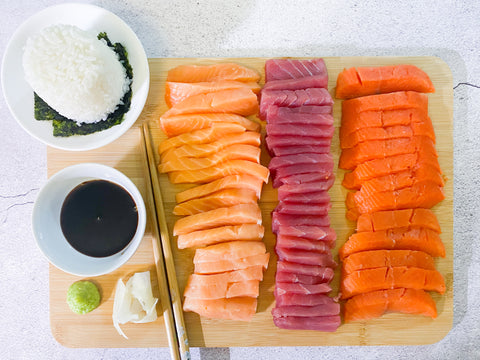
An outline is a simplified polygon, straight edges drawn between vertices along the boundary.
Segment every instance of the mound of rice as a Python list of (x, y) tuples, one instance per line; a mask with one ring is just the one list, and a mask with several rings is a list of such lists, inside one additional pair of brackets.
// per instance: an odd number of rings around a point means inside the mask
[(130, 81), (116, 53), (102, 40), (98, 40), (95, 34), (81, 30), (77, 27), (69, 25), (55, 25), (43, 29), (39, 34), (28, 39), (24, 50), (23, 65), (26, 80), (37, 94), (41, 98), (51, 107), (64, 116), (79, 123), (93, 123), (103, 120), (121, 104), (122, 97), (128, 91)]

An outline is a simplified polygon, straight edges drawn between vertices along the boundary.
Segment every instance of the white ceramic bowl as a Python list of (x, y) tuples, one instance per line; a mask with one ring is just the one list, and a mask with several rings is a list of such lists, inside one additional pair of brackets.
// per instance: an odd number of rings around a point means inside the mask
[[(33, 232), (39, 248), (50, 262), (63, 271), (80, 276), (97, 276), (111, 272), (123, 265), (136, 251), (143, 237), (146, 223), (146, 211), (142, 196), (131, 180), (122, 173), (115, 169), (104, 165), (92, 163), (83, 163), (65, 168), (51, 177), (39, 192), (33, 208), (32, 223)], [(101, 258), (90, 257), (79, 252), (70, 245), (62, 233), (60, 222), (60, 214), (62, 205), (66, 197), (76, 186), (85, 181), (95, 179), (108, 180), (121, 186), (129, 192), (136, 204), (138, 212), (138, 224), (136, 232), (130, 243), (120, 252), (110, 256)]]
[[(8, 44), (3, 58), (1, 76), (3, 92), (10, 111), (19, 124), (31, 135), (46, 144), (59, 149), (76, 151), (89, 150), (101, 147), (115, 140), (127, 131), (135, 122), (139, 116), (145, 104), (149, 89), (149, 83), (150, 79), (148, 61), (142, 45), (137, 37), (130, 27), (118, 17), (109, 11), (93, 5), (72, 3), (53, 6), (45, 9), (32, 16), (17, 29)], [(106, 32), (112, 42), (120, 42), (125, 46), (128, 52), (129, 61), (133, 69), (132, 100), (130, 109), (124, 116), (123, 122), (106, 130), (83, 136), (53, 137), (52, 121), (37, 121), (34, 117), (34, 111), (33, 90), (25, 80), (22, 62), (23, 49), (29, 37), (36, 34), (42, 29), (55, 24), (63, 24), (74, 25), (84, 30), (92, 30), (96, 32)]]

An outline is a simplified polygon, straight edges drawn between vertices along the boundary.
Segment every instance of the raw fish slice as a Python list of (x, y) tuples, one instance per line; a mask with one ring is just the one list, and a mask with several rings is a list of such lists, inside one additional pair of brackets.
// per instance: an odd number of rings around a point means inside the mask
[(308, 226), (299, 225), (297, 226), (285, 226), (281, 225), (278, 230), (278, 234), (288, 236), (298, 237), (307, 239), (320, 241), (324, 241), (330, 244), (334, 243), (336, 239), (336, 235), (334, 230), (330, 227)]
[(435, 302), (428, 293), (423, 290), (399, 288), (395, 289), (381, 290), (357, 295), (347, 300), (344, 307), (344, 321), (347, 323), (352, 321), (367, 320), (379, 317), (387, 312), (397, 312), (409, 314), (422, 315), (437, 318), (437, 312)]
[(342, 103), (342, 114), (345, 113), (348, 117), (352, 114), (356, 114), (367, 111), (378, 111), (401, 110), (415, 108), (427, 110), (428, 108), (428, 95), (412, 91), (400, 91), (386, 94), (366, 96), (344, 101)]
[(227, 298), (244, 297), (242, 296), (257, 298), (259, 295), (259, 280), (247, 280), (249, 281), (238, 282), (229, 284), (228, 287), (227, 292), (225, 297)]
[(277, 294), (291, 293), (308, 295), (309, 294), (325, 294), (329, 293), (332, 289), (329, 285), (325, 283), (308, 285), (306, 284), (294, 283), (290, 283), (276, 282), (274, 291), (276, 295)]
[[(204, 230), (194, 231), (183, 235), (179, 235), (177, 241), (177, 245), (179, 249), (205, 246), (237, 240), (248, 241), (262, 241), (264, 234), (264, 230), (263, 226), (256, 224), (243, 224), (241, 225), (228, 225)], [(252, 264), (249, 266), (257, 265), (259, 264)]]
[(273, 318), (277, 318), (293, 316), (304, 317), (312, 317), (323, 316), (338, 315), (340, 312), (340, 304), (334, 302), (315, 306), (304, 306), (300, 305), (292, 306), (278, 306), (272, 309)]
[(327, 70), (323, 59), (319, 58), (309, 60), (289, 59), (270, 59), (265, 62), (265, 72), (266, 82), (277, 80), (294, 79), (307, 77), (317, 75), (327, 75)]
[(319, 138), (331, 138), (334, 133), (334, 125), (321, 125), (299, 124), (273, 124), (271, 123), (266, 125), (266, 133), (270, 136), (283, 136), (287, 135), (292, 136), (318, 137)]
[(188, 234), (195, 231), (203, 230), (230, 225), (253, 224), (261, 225), (262, 221), (262, 216), (260, 208), (257, 203), (252, 203), (250, 204), (241, 204), (229, 207), (219, 208), (201, 213), (199, 213), (181, 218), (176, 221), (173, 230), (173, 236)]
[[(328, 195), (328, 191), (324, 190), (320, 191), (303, 193), (292, 193), (286, 196), (282, 196), (282, 201), (288, 203), (297, 203), (308, 204), (312, 203), (315, 204), (329, 202), (331, 197)], [(319, 216), (314, 216), (317, 218)]]
[(415, 228), (411, 229), (399, 228), (372, 232), (362, 232), (351, 235), (345, 244), (339, 249), (339, 256), (342, 260), (351, 254), (364, 251), (385, 249), (394, 250), (413, 250), (422, 251), (434, 257), (445, 257), (445, 248), (438, 233), (427, 228)]
[(268, 168), (269, 166), (270, 171), (275, 170), (281, 167), (294, 165), (297, 164), (316, 164), (320, 163), (329, 164), (333, 164), (333, 156), (330, 154), (325, 154), (309, 153), (307, 154), (299, 154), (282, 156), (278, 156), (271, 159)]
[(195, 273), (202, 274), (221, 273), (221, 272), (244, 269), (249, 267), (256, 266), (261, 266), (266, 270), (268, 266), (269, 257), (269, 253), (265, 253), (267, 254), (253, 255), (238, 259), (223, 260), (219, 260), (211, 262), (207, 262), (195, 263)]
[(249, 280), (255, 280), (262, 281), (263, 279), (263, 267), (261, 266), (254, 266), (250, 267), (239, 270), (227, 272), (224, 274), (228, 274), (229, 282), (235, 283), (236, 282), (241, 282)]
[(257, 204), (257, 197), (254, 190), (243, 188), (234, 188), (232, 189), (224, 189), (207, 196), (190, 200), (176, 205), (173, 210), (173, 215), (192, 215), (213, 210), (219, 208), (223, 208), (241, 204)]
[(402, 65), (396, 65), (376, 67), (361, 67), (345, 69), (337, 76), (336, 97), (340, 99), (346, 99), (376, 94), (387, 93), (398, 91), (413, 91), (430, 93), (436, 91), (430, 79), (426, 73), (414, 65)]
[(260, 155), (261, 151), (259, 147), (250, 145), (236, 144), (227, 147), (214, 154), (204, 157), (184, 157), (172, 159), (168, 161), (162, 161), (158, 168), (161, 173), (176, 171), (195, 170), (202, 169), (217, 165), (228, 160), (245, 160), (260, 163)]
[(228, 189), (246, 189), (255, 191), (257, 199), (260, 198), (263, 182), (261, 179), (245, 174), (239, 175), (232, 175), (224, 177), (207, 184), (196, 186), (176, 194), (176, 199), (177, 203), (181, 203), (190, 200), (199, 198), (210, 195), (218, 191)]
[(334, 270), (329, 267), (324, 267), (316, 265), (308, 265), (302, 264), (292, 263), (285, 261), (277, 261), (277, 272), (288, 272), (301, 275), (307, 275), (321, 277), (325, 278), (325, 282), (329, 282), (333, 278), (334, 274)]
[(300, 237), (286, 236), (281, 234), (277, 236), (276, 247), (286, 248), (291, 249), (297, 249), (310, 251), (314, 251), (320, 253), (329, 253), (331, 250), (331, 246), (328, 242), (312, 240), (301, 238)]
[(440, 233), (441, 229), (436, 216), (430, 209), (416, 208), (414, 209), (395, 210), (385, 211), (381, 211), (368, 214), (363, 214), (359, 216), (357, 223), (357, 232), (375, 231), (379, 231), (397, 228), (424, 227)]
[(205, 183), (213, 181), (226, 176), (233, 175), (249, 174), (261, 180), (266, 183), (268, 182), (269, 174), (268, 168), (254, 162), (243, 160), (230, 160), (211, 167), (198, 170), (188, 171), (190, 170), (171, 172), (169, 174), (169, 179), (173, 184), (184, 183)]
[(323, 147), (327, 146), (330, 147), (332, 139), (323, 137), (321, 138), (310, 136), (291, 136), (293, 135), (278, 136), (268, 135), (265, 139), (267, 147), (270, 152), (275, 153), (275, 149), (278, 147), (303, 146), (312, 146)]
[(324, 283), (328, 283), (333, 279), (329, 278), (326, 278), (322, 276), (318, 276), (304, 275), (286, 272), (281, 272), (277, 271), (275, 277), (275, 282), (297, 283), (310, 285)]
[(320, 226), (325, 227), (330, 226), (330, 220), (329, 216), (302, 215), (302, 216), (278, 213), (274, 211), (272, 213), (272, 231), (275, 233), (280, 225), (292, 226), (301, 225), (307, 225)]
[(275, 147), (268, 150), (271, 157), (305, 153), (317, 153), (322, 154), (330, 152), (330, 146), (302, 145), (295, 145), (291, 146)]
[[(283, 166), (273, 171), (272, 172), (272, 176), (278, 185), (282, 183), (281, 179), (301, 174), (320, 173), (325, 180), (323, 181), (313, 181), (316, 183), (324, 183), (322, 184), (330, 183), (330, 179), (335, 179), (332, 175), (334, 166), (333, 159), (331, 162), (319, 163), (302, 163)], [(324, 155), (323, 153), (318, 155)], [(319, 187), (317, 190), (321, 190)]]
[[(294, 108), (271, 106), (267, 114), (266, 120), (268, 124), (298, 124), (319, 125), (323, 126), (328, 125), (333, 125), (332, 106), (303, 106)], [(310, 109), (315, 108), (319, 110)], [(311, 112), (313, 111), (319, 111), (317, 112)]]
[(273, 318), (274, 323), (278, 328), (290, 330), (313, 330), (327, 332), (335, 332), (341, 324), (341, 319), (339, 315), (333, 315), (331, 316), (323, 316), (301, 317), (295, 316), (281, 317)]
[(331, 203), (310, 203), (306, 204), (300, 203), (280, 202), (276, 207), (274, 211), (280, 214), (299, 215), (307, 215), (326, 216), (331, 208), (332, 207)]
[(167, 77), (167, 81), (192, 83), (199, 82), (206, 82), (222, 80), (227, 80), (249, 82), (256, 82), (260, 79), (260, 75), (256, 71), (234, 63), (222, 63), (218, 64), (201, 66), (195, 65), (181, 65), (169, 70)]
[(338, 265), (333, 259), (331, 253), (322, 253), (314, 251), (306, 251), (302, 250), (285, 248), (278, 245), (275, 249), (279, 260), (280, 260), (302, 264), (315, 265), (319, 265), (325, 267), (330, 267), (334, 268)]
[(165, 118), (172, 116), (183, 114), (208, 113), (231, 113), (246, 116), (253, 115), (258, 112), (258, 100), (256, 94), (250, 90), (245, 88), (238, 88), (240, 89), (224, 90), (212, 93), (194, 95), (177, 104), (171, 108), (161, 116), (160, 121)]
[[(273, 187), (277, 188), (283, 185), (298, 185), (306, 183), (323, 182), (331, 178), (334, 178), (333, 171), (331, 172), (315, 172), (296, 174), (291, 175), (283, 177), (275, 177), (273, 180)], [(292, 200), (294, 202), (317, 202), (306, 194), (296, 194), (299, 195), (305, 195), (302, 201), (298, 201)]]
[(328, 82), (328, 77), (325, 73), (325, 75), (317, 75), (301, 78), (295, 79), (275, 80), (266, 82), (262, 90), (262, 91), (271, 90), (297, 90), (313, 88), (327, 88)]
[(225, 319), (243, 321), (250, 321), (255, 314), (257, 305), (257, 299), (249, 297), (241, 297), (226, 299), (208, 300), (194, 299), (186, 297), (183, 304), (183, 310), (195, 312), (201, 316), (208, 318)]
[(231, 241), (196, 249), (193, 261), (196, 264), (204, 262), (210, 262), (226, 260), (239, 259), (251, 256), (265, 254), (266, 248), (264, 242), (252, 241)]
[[(232, 273), (244, 272), (249, 268), (225, 273), (204, 275), (200, 274), (191, 274), (188, 279), (183, 296), (191, 298), (209, 300), (219, 299), (233, 297), (228, 295), (236, 294), (236, 296), (245, 296), (257, 297), (258, 293), (258, 286), (260, 279), (248, 279), (237, 281), (232, 281), (230, 275)], [(260, 274), (262, 275), (262, 267), (254, 267), (260, 270)], [(257, 293), (257, 296), (251, 296), (256, 293)], [(238, 286), (234, 286), (234, 284), (238, 284)]]
[(206, 82), (187, 83), (185, 82), (175, 82), (167, 81), (165, 88), (165, 99), (169, 108), (189, 97), (200, 94), (204, 94), (224, 90), (229, 90), (241, 88), (246, 88), (257, 94), (260, 92), (260, 85), (256, 82), (246, 82), (226, 80), (216, 80), (218, 81)]
[(302, 194), (323, 191), (329, 190), (333, 185), (335, 180), (333, 176), (323, 181), (319, 181), (290, 185), (289, 184), (283, 185), (278, 188), (278, 200), (282, 201), (292, 194)]
[(321, 294), (306, 295), (298, 294), (283, 294), (281, 295), (277, 294), (275, 298), (276, 304), (277, 307), (284, 306), (308, 306), (327, 305), (335, 303), (333, 299), (327, 295)]
[(383, 267), (395, 267), (399, 266), (414, 267), (430, 270), (435, 270), (435, 263), (433, 258), (428, 254), (421, 251), (407, 250), (372, 250), (352, 254), (342, 260), (343, 264), (342, 270), (345, 275), (359, 270)]
[(260, 131), (260, 125), (257, 123), (242, 116), (234, 114), (216, 113), (207, 113), (203, 114), (194, 114), (178, 115), (166, 117), (161, 117), (159, 120), (160, 125), (164, 133), (169, 137), (175, 136), (192, 131), (199, 130), (211, 127), (214, 123), (234, 123), (243, 126), (247, 130), (258, 132)]
[(341, 288), (342, 299), (346, 299), (359, 294), (379, 290), (384, 290), (398, 288), (407, 288), (431, 291), (435, 291), (441, 294), (445, 293), (446, 287), (443, 277), (437, 270), (429, 270), (412, 267), (398, 266), (400, 267), (386, 267), (356, 271), (342, 277)]

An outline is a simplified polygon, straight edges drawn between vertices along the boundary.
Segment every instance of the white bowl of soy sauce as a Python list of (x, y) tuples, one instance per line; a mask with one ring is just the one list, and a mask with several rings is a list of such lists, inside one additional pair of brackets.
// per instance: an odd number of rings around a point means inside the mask
[(140, 244), (144, 234), (146, 222), (146, 212), (143, 199), (137, 188), (129, 178), (119, 171), (111, 167), (94, 163), (84, 163), (65, 168), (51, 177), (40, 191), (35, 202), (32, 218), (32, 228), (38, 246), (49, 261), (58, 268), (70, 274), (81, 276), (98, 276), (112, 272), (129, 260)]

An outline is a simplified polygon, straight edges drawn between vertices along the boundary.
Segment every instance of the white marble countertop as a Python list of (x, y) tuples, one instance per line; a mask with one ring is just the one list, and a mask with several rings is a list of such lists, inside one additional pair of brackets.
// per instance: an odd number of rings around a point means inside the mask
[[(480, 338), (480, 268), (480, 151), (477, 146), (480, 139), (480, 26), (480, 1), (315, 1), (261, 1), (247, 0), (225, 1), (203, 1), (105, 0), (89, 2), (114, 12), (132, 27), (144, 45), (148, 57), (284, 56), (431, 55), (441, 57), (451, 68), (454, 81), (454, 189), (455, 193), (454, 250), (454, 324), (449, 334), (438, 343), (424, 346), (342, 347), (298, 347), (191, 349), (194, 359), (419, 359), (480, 359), (480, 349), (477, 342)], [(2, 95), (0, 97), (0, 359), (169, 359), (168, 349), (69, 349), (58, 344), (51, 335), (49, 323), (48, 265), (34, 243), (30, 222), (32, 206), (39, 189), (46, 181), (46, 147), (23, 131), (10, 114)], [(0, 47), (2, 57), (9, 39), (20, 24), (37, 11), (62, 1), (44, 0), (2, 0), (0, 4)]]

